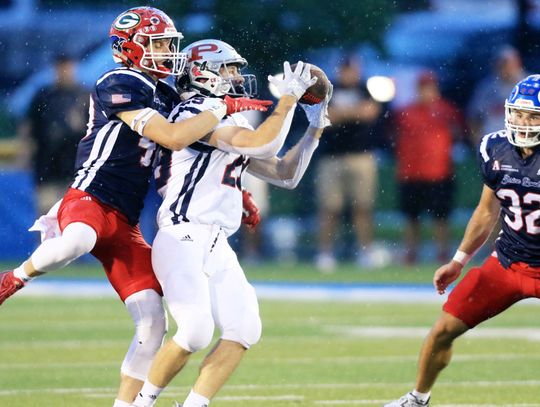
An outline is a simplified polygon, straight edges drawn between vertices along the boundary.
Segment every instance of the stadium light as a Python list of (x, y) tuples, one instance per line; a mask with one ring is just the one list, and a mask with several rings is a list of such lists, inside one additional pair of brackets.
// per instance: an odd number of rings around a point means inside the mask
[[(392, 78), (384, 76), (373, 76), (368, 79), (366, 84), (369, 92), (374, 99), (378, 102), (384, 103), (390, 101), (394, 99), (396, 93), (396, 89), (394, 81)], [(279, 99), (281, 96), (277, 88), (273, 84), (269, 84), (268, 87), (271, 95), (277, 99)], [(279, 73), (274, 75), (276, 78), (281, 79), (283, 78), (283, 73)]]
[(396, 93), (396, 89), (394, 81), (392, 78), (384, 76), (373, 76), (368, 79), (366, 84), (369, 92), (373, 98), (378, 102), (384, 103), (389, 102), (394, 99)]

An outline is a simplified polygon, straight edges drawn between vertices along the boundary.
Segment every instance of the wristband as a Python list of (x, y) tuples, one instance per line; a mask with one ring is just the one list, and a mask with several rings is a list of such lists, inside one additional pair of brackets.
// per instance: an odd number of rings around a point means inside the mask
[(227, 103), (223, 102), (211, 108), (207, 110), (207, 111), (211, 113), (216, 117), (218, 121), (220, 121), (226, 116), (227, 112)]
[(452, 260), (456, 261), (457, 262), (463, 266), (463, 267), (471, 260), (472, 256), (463, 251), (459, 250), (457, 250)]

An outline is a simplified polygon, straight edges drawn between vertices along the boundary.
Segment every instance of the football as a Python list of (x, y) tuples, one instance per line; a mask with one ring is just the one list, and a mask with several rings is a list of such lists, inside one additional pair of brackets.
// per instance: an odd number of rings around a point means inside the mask
[[(312, 105), (320, 103), (327, 95), (330, 90), (330, 82), (327, 77), (323, 70), (316, 66), (312, 64), (311, 67), (311, 75), (317, 77), (318, 79), (316, 83), (307, 89), (303, 96), (300, 98), (299, 102), (305, 104)], [(290, 68), (294, 71), (297, 64), (293, 64)]]

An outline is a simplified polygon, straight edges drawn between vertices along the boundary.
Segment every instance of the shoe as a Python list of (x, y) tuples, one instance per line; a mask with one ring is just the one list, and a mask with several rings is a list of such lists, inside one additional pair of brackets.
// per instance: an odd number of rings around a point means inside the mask
[(317, 255), (315, 262), (316, 267), (321, 273), (325, 274), (329, 274), (334, 272), (336, 268), (337, 264), (336, 260), (333, 255), (325, 252), (322, 252)]
[(24, 287), (25, 283), (20, 279), (14, 276), (13, 271), (6, 271), (0, 274), (0, 305), (8, 298), (12, 296), (16, 292)]
[(416, 397), (410, 392), (398, 399), (384, 405), (384, 407), (429, 407), (429, 398), (423, 402)]
[(374, 244), (361, 250), (358, 256), (357, 261), (357, 266), (360, 268), (367, 268), (374, 269), (383, 268), (389, 266), (392, 262), (392, 255), (390, 251), (384, 247)]

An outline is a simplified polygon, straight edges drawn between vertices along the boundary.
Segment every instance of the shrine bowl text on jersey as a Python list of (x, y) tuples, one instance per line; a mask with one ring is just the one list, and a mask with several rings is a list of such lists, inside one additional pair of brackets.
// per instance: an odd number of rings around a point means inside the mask
[(540, 251), (540, 154), (536, 153), (526, 158), (522, 158), (516, 147), (507, 141), (506, 129), (484, 136), (479, 146), (478, 155), (483, 181), (489, 188), (493, 189), (501, 204), (501, 220), (502, 232), (496, 242), (496, 250), (499, 261), (506, 268), (514, 261), (521, 261), (535, 267), (540, 267), (540, 259), (538, 255)]
[(167, 118), (174, 105), (180, 102), (179, 97), (173, 88), (161, 80), (156, 83), (151, 77), (144, 73), (126, 68), (118, 68), (102, 75), (98, 80), (90, 98), (90, 115), (87, 133), (79, 143), (75, 167), (76, 175), (72, 187), (90, 193), (106, 204), (118, 209), (127, 216), (131, 224), (137, 224), (152, 173), (152, 166), (156, 152), (156, 143), (138, 134), (115, 115), (120, 112), (137, 110), (151, 107)]
[[(158, 213), (159, 228), (184, 222), (221, 226), (228, 237), (240, 227), (242, 208), (241, 177), (249, 162), (248, 158), (242, 155), (225, 152), (199, 141), (180, 151), (173, 152), (163, 149), (160, 154), (159, 165), (156, 169), (155, 175), (159, 193), (164, 199)], [(176, 107), (169, 116), (170, 121), (175, 122), (187, 119), (210, 107), (210, 99), (194, 96)], [(254, 130), (242, 114), (233, 114), (224, 118), (216, 127), (232, 126), (243, 127)]]

